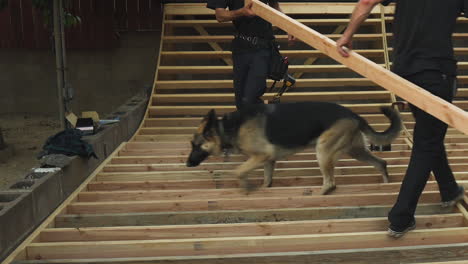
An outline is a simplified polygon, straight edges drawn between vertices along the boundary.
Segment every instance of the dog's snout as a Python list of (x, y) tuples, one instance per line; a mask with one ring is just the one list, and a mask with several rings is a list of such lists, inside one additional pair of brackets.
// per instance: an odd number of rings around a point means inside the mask
[(188, 167), (195, 167), (197, 166), (206, 159), (209, 155), (209, 153), (208, 152), (200, 151), (192, 151), (187, 160), (186, 165)]

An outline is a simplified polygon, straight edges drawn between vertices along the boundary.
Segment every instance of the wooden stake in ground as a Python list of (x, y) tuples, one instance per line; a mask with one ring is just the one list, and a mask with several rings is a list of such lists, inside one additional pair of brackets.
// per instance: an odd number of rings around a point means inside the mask
[(416, 85), (387, 70), (366, 58), (353, 51), (350, 52), (350, 56), (346, 58), (341, 56), (336, 49), (336, 42), (301, 23), (274, 9), (258, 0), (244, 0), (248, 3), (253, 2), (252, 10), (259, 16), (311, 46), (315, 48), (358, 73), (374, 82), (384, 88), (392, 92), (435, 117), (465, 133), (468, 134), (468, 113), (452, 104), (447, 102)]

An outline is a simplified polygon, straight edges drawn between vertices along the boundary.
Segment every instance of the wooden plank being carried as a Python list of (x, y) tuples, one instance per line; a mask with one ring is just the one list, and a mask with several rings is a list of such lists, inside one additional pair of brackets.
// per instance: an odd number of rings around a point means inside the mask
[(468, 134), (468, 114), (461, 109), (451, 104), (393, 73), (379, 66), (355, 52), (351, 51), (348, 58), (342, 57), (337, 51), (335, 42), (321, 34), (257, 0), (245, 0), (253, 3), (252, 10), (259, 16), (298, 38), (328, 55), (337, 61), (345, 65), (399, 96), (448, 124)]

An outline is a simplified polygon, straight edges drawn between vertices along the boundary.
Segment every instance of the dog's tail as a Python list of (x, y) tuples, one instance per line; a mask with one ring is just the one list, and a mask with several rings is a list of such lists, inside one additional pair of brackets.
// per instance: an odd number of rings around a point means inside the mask
[(388, 128), (383, 132), (378, 132), (373, 129), (364, 119), (361, 124), (360, 129), (367, 137), (370, 142), (375, 145), (387, 145), (394, 141), (400, 134), (402, 127), (402, 122), (399, 114), (393, 108), (389, 107), (381, 107), (380, 109), (383, 114), (389, 119), (391, 123), (389, 128)]

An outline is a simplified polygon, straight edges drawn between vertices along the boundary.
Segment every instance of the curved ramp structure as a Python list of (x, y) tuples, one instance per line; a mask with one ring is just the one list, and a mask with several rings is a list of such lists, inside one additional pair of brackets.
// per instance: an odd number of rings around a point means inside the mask
[[(230, 173), (245, 157), (212, 158), (197, 168), (186, 168), (185, 162), (190, 149), (189, 141), (203, 115), (215, 108), (218, 114), (234, 111), (232, 85), (232, 61), (228, 47), (233, 35), (230, 23), (217, 23), (212, 11), (199, 4), (167, 4), (164, 9), (164, 26), (152, 97), (140, 128), (131, 140), (122, 144), (4, 263), (201, 263), (443, 263), (465, 263), (468, 259), (468, 215), (465, 201), (454, 208), (442, 209), (436, 182), (431, 177), (421, 198), (417, 212), (417, 229), (397, 240), (386, 237), (387, 213), (395, 201), (411, 150), (414, 121), (407, 109), (401, 112), (406, 129), (388, 151), (375, 152), (389, 163), (390, 183), (381, 183), (381, 176), (374, 168), (345, 157), (340, 160), (335, 170), (338, 187), (331, 195), (318, 195), (323, 180), (312, 149), (278, 162), (272, 188), (261, 189), (248, 195), (239, 192), (236, 179)], [(287, 48), (285, 33), (277, 28), (277, 38), (292, 63), (290, 71), (297, 79), (297, 86), (283, 95), (282, 101), (333, 101), (346, 105), (362, 115), (378, 130), (388, 126), (388, 120), (379, 113), (379, 107), (400, 100), (397, 96), (303, 43)], [(332, 39), (338, 38), (345, 28), (354, 4), (338, 3), (285, 3), (281, 5), (286, 14)], [(355, 51), (385, 68), (389, 68), (392, 34), (388, 33), (393, 21), (393, 8), (376, 9), (356, 36)], [(445, 142), (452, 168), (459, 182), (468, 187), (468, 137), (451, 127)], [(460, 32), (454, 35), (461, 74), (459, 79), (460, 87), (454, 104), (463, 109), (468, 109), (468, 72), (467, 48), (463, 46), (468, 38), (468, 34), (463, 32), (468, 20), (459, 18)], [(260, 185), (263, 171), (258, 169), (249, 179)], [(270, 100), (275, 94), (267, 93), (264, 100)]]

